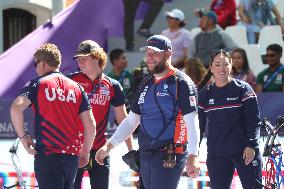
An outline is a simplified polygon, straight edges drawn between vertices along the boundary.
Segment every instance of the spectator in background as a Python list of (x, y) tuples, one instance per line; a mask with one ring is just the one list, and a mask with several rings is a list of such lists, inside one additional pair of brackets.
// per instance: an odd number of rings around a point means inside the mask
[(109, 55), (110, 59), (110, 61), (113, 67), (112, 69), (107, 75), (112, 78), (118, 81), (122, 85), (124, 94), (126, 101), (126, 105), (127, 109), (130, 108), (133, 92), (133, 75), (126, 69), (128, 65), (128, 62), (127, 57), (124, 50), (120, 49), (115, 49), (111, 51)]
[[(211, 10), (215, 12), (217, 16), (217, 23), (220, 27), (224, 29), (228, 26), (236, 25), (237, 22), (236, 17), (236, 4), (235, 0), (212, 0), (210, 7), (208, 10)], [(202, 10), (198, 9), (195, 11), (195, 15), (200, 16), (200, 11)]]
[(173, 48), (172, 55), (172, 65), (177, 68), (183, 68), (185, 59), (187, 58), (190, 41), (189, 31), (182, 27), (186, 26), (184, 13), (180, 10), (178, 9), (174, 9), (171, 11), (166, 13), (168, 28), (169, 29), (163, 30), (161, 34), (167, 37), (171, 40)]
[(195, 84), (196, 85), (198, 86), (203, 79), (207, 72), (207, 71), (203, 64), (199, 58), (190, 58), (186, 60), (185, 61), (185, 66), (183, 71), (190, 77)]
[(209, 57), (211, 49), (219, 49), (223, 48), (232, 49), (237, 47), (235, 43), (233, 41), (220, 27), (216, 27), (217, 20), (217, 16), (215, 12), (211, 11), (205, 11), (201, 13), (200, 27), (202, 31), (196, 35), (192, 41), (191, 42), (189, 49), (189, 56), (192, 57), (196, 57), (201, 59), (201, 60), (204, 64), (206, 68), (208, 68), (210, 63), (210, 57)]
[(233, 78), (238, 79), (245, 81), (255, 90), (256, 88), (256, 78), (254, 74), (250, 69), (247, 56), (245, 50), (241, 48), (237, 48), (232, 51), (232, 60), (233, 64), (231, 74)]
[(284, 92), (284, 66), (280, 61), (282, 54), (282, 48), (280, 45), (276, 44), (271, 44), (266, 48), (267, 54), (265, 55), (265, 59), (266, 63), (270, 66), (268, 68), (263, 70), (262, 72), (257, 75), (257, 86), (256, 91), (257, 93), (264, 92)]
[[(283, 21), (274, 1), (272, 0), (240, 0), (239, 6), (238, 9), (241, 22), (246, 28), (247, 29), (248, 43), (252, 44), (253, 43), (257, 43), (260, 30), (265, 26), (270, 25), (275, 25), (276, 23), (280, 25), (283, 33), (284, 31), (284, 25)], [(274, 14), (275, 18), (272, 16), (272, 12)]]
[[(124, 4), (125, 13), (124, 22), (124, 35), (126, 46), (126, 50), (129, 51), (134, 51), (134, 23), (135, 19), (136, 11), (141, 1), (142, 0), (123, 0)], [(145, 16), (143, 21), (140, 27), (137, 32), (140, 35), (147, 38), (153, 35), (149, 30), (155, 20), (161, 9), (164, 3), (164, 0), (145, 0), (149, 5), (149, 9)]]
[(217, 24), (224, 29), (228, 26), (236, 25), (237, 22), (236, 17), (236, 4), (235, 0), (214, 0), (211, 2), (210, 9), (213, 10), (217, 15)]

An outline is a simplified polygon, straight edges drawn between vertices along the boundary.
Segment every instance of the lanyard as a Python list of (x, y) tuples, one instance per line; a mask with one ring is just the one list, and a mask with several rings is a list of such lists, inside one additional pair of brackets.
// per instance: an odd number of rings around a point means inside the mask
[(88, 99), (91, 99), (94, 95), (99, 87), (100, 87), (102, 78), (104, 76), (100, 75), (99, 77), (99, 81), (94, 87), (92, 91), (88, 96)]
[(275, 77), (281, 72), (284, 67), (284, 65), (281, 65), (270, 77), (264, 84), (264, 88), (267, 88), (268, 86)]
[(124, 79), (126, 75), (126, 70), (124, 70), (120, 77), (118, 81), (119, 81), (120, 84)]

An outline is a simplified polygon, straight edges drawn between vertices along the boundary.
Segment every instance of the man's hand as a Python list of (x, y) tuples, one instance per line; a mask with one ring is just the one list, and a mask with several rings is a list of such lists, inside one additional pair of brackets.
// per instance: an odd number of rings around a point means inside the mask
[(186, 170), (189, 177), (195, 178), (199, 176), (200, 172), (200, 165), (198, 156), (194, 155), (189, 155), (189, 156), (186, 163)]
[(104, 158), (105, 158), (110, 155), (109, 154), (110, 150), (114, 147), (109, 143), (108, 142), (96, 152), (95, 159), (98, 163), (98, 164), (102, 165), (104, 164), (103, 162)]
[(79, 159), (79, 168), (81, 168), (87, 165), (89, 161), (90, 155), (90, 151), (83, 148), (82, 148), (80, 152)]
[(32, 137), (30, 135), (26, 135), (24, 136), (20, 139), (25, 149), (29, 154), (34, 155), (38, 152), (35, 150), (35, 144)]
[(255, 150), (253, 149), (254, 148), (246, 147), (243, 154), (243, 159), (245, 160), (245, 164), (247, 165), (254, 159), (255, 155)]

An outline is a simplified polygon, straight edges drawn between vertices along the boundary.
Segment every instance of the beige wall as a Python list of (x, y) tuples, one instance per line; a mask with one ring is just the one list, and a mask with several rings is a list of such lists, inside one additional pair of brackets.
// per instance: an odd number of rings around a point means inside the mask
[(54, 15), (61, 11), (65, 6), (65, 1), (67, 2), (67, 0), (4, 0), (0, 0), (0, 53), (3, 52), (3, 18), (2, 16), (3, 10), (10, 8), (16, 8), (25, 10), (36, 16), (36, 26), (38, 27), (48, 21), (52, 15)]
[(65, 0), (65, 7), (67, 7), (74, 3), (76, 0)]

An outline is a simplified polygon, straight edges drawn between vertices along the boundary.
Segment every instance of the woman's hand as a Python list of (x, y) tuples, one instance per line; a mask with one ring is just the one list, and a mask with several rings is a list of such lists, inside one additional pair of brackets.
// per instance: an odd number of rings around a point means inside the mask
[(186, 163), (186, 168), (188, 176), (194, 178), (198, 177), (200, 174), (200, 165), (198, 156), (194, 155), (189, 155), (189, 156)]

